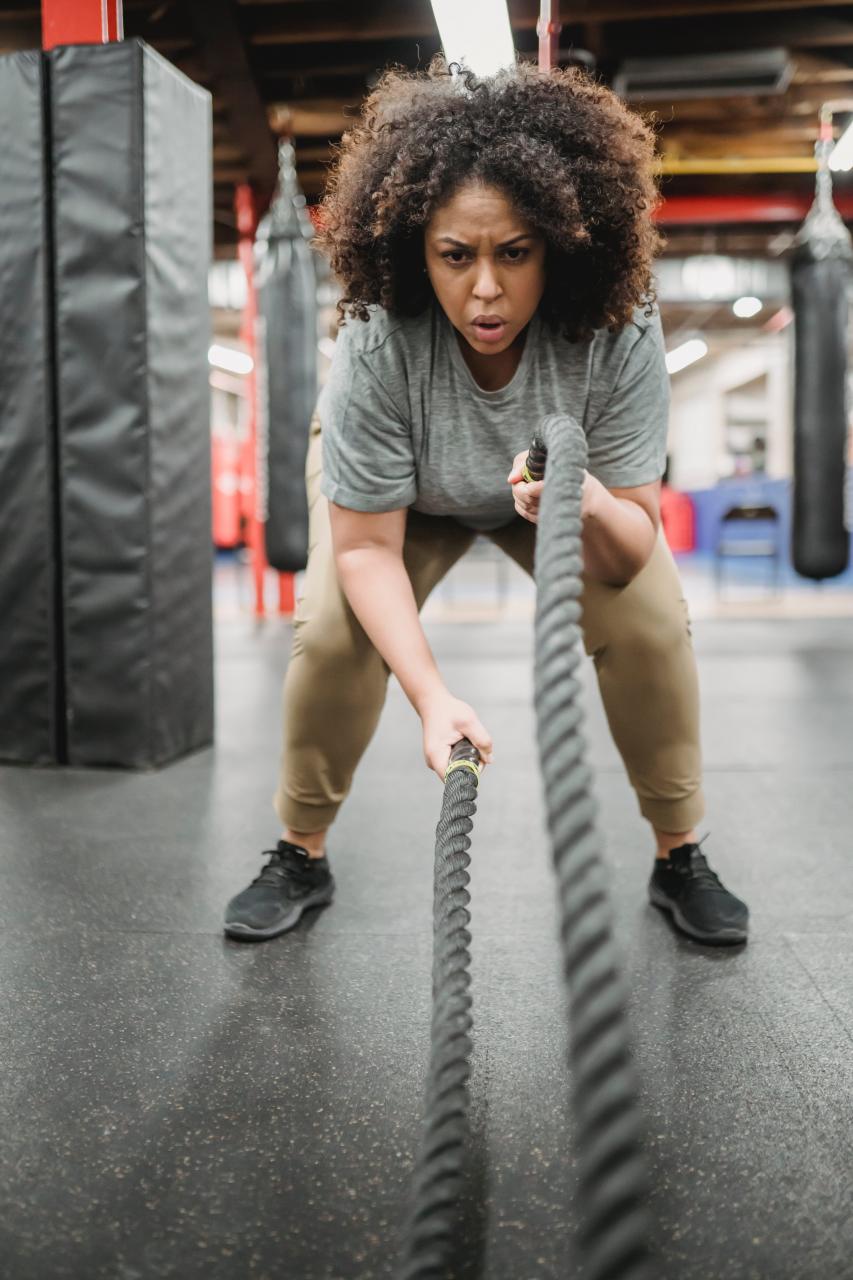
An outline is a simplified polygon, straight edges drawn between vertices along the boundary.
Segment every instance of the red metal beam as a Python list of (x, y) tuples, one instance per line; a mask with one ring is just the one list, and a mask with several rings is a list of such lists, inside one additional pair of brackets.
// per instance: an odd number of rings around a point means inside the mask
[[(736, 196), (675, 196), (667, 198), (657, 208), (654, 215), (657, 221), (666, 225), (679, 225), (773, 223), (800, 223), (809, 211), (813, 198), (810, 194), (781, 193), (773, 195)], [(835, 204), (844, 219), (853, 219), (853, 195), (836, 195)]]
[(45, 50), (62, 45), (114, 42), (123, 39), (123, 0), (41, 0), (42, 32), (42, 45)]

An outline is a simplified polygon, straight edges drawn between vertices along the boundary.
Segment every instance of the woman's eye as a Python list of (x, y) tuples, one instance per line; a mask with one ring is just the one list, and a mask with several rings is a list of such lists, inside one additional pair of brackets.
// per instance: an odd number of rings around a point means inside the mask
[[(459, 250), (454, 250), (442, 254), (443, 259), (447, 261), (452, 265), (461, 265), (468, 260), (469, 256), (465, 251)], [(513, 263), (520, 262), (528, 255), (529, 251), (525, 248), (519, 248), (511, 247), (502, 251), (504, 257)]]

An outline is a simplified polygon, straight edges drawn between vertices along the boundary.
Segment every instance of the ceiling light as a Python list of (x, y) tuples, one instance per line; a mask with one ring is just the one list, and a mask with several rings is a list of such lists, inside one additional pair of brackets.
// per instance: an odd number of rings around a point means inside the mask
[(669, 373), (673, 374), (682, 370), (705, 356), (708, 352), (708, 345), (702, 339), (691, 339), (675, 348), (666, 354), (666, 366)]
[(234, 348), (214, 344), (209, 348), (208, 359), (210, 364), (231, 373), (238, 374), (248, 374), (254, 369), (254, 363), (250, 355)]
[(838, 140), (830, 154), (829, 163), (830, 169), (834, 171), (849, 171), (853, 165), (853, 123), (852, 121)]
[(447, 62), (463, 63), (480, 77), (485, 77), (515, 63), (515, 53), (506, 4), (506, 0), (430, 0)]
[(742, 296), (733, 303), (732, 308), (735, 315), (740, 318), (750, 318), (758, 314), (762, 310), (763, 304), (759, 298), (752, 296)]

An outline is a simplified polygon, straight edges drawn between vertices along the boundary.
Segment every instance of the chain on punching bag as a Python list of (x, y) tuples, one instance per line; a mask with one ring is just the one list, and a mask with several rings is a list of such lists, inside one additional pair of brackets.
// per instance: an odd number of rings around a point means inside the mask
[(821, 113), (821, 137), (815, 148), (818, 166), (816, 199), (796, 238), (791, 266), (792, 298), (795, 320), (794, 480), (792, 556), (797, 573), (815, 579), (834, 577), (848, 567), (849, 539), (844, 520), (847, 427), (846, 406), (848, 288), (853, 251), (849, 234), (833, 202), (829, 155), (832, 150), (831, 116)]
[(310, 242), (314, 231), (296, 181), (294, 146), (286, 140), (279, 143), (279, 184), (268, 213), (258, 227), (255, 246), (255, 267), (258, 296), (258, 464), (260, 517), (265, 523), (266, 551), (270, 564), (281, 572), (298, 572), (307, 564), (308, 515), (304, 476), (310, 421), (317, 397), (317, 330), (316, 273)]

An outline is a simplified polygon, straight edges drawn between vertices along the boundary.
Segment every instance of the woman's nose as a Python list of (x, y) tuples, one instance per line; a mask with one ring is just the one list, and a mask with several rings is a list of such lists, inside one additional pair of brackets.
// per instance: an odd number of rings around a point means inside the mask
[(491, 298), (497, 296), (500, 292), (500, 286), (495, 269), (491, 263), (484, 262), (478, 266), (474, 292), (478, 298)]

